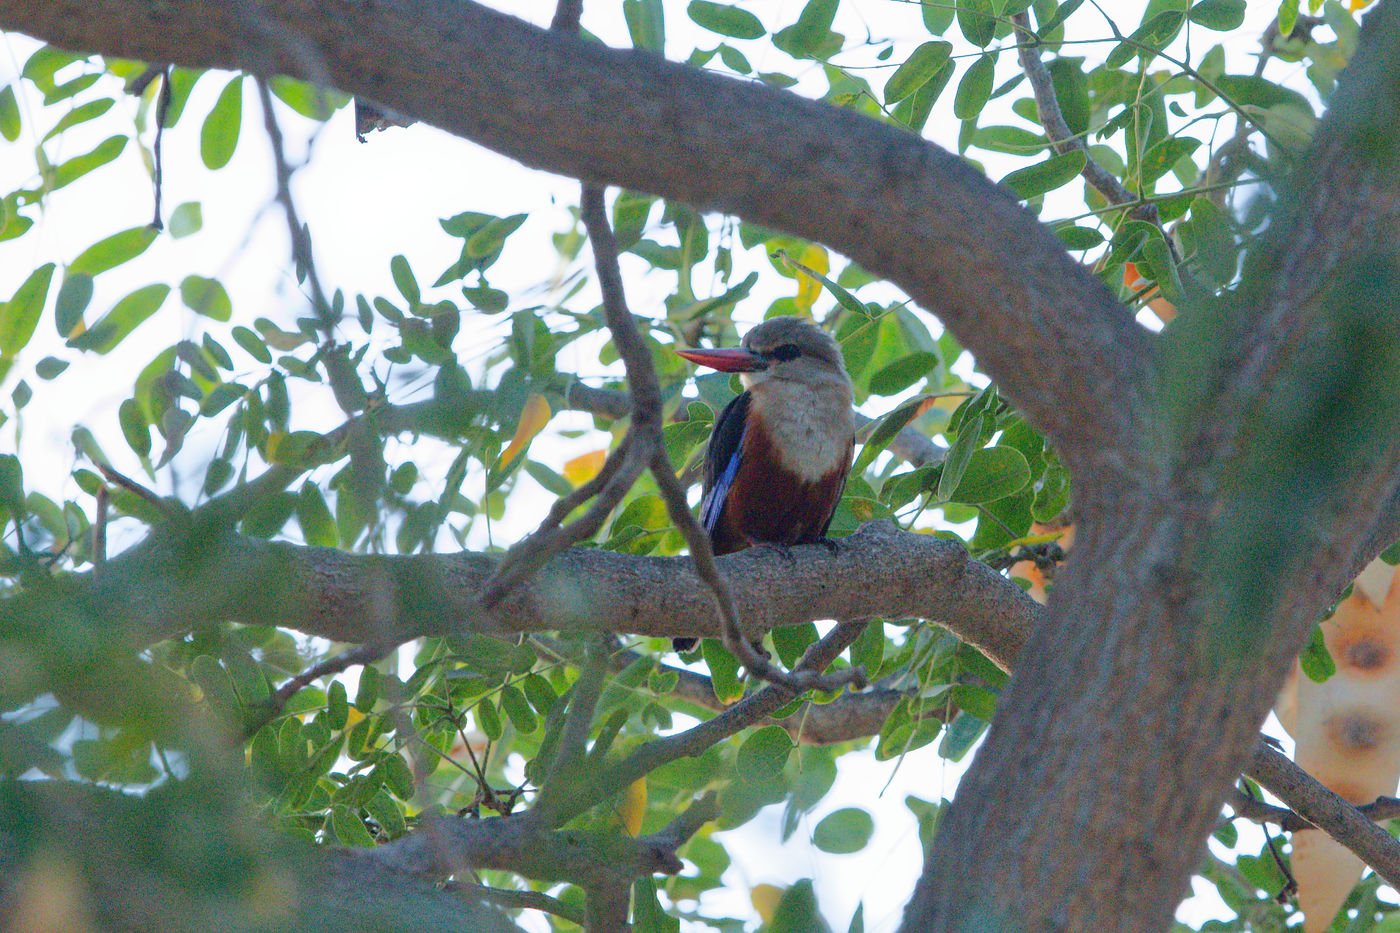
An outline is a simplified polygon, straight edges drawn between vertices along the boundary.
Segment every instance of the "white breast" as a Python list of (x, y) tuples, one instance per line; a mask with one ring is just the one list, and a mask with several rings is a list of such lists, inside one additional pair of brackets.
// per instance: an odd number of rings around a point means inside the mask
[(833, 382), (813, 384), (769, 378), (754, 386), (752, 403), (774, 442), (784, 466), (805, 481), (817, 481), (839, 468), (845, 469), (847, 453), (853, 433), (852, 398), (849, 386)]

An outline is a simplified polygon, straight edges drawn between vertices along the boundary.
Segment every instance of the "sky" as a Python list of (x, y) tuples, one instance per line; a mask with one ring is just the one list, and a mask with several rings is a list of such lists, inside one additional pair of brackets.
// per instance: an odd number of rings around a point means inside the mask
[[(422, 279), (430, 281), (456, 257), (451, 241), (438, 234), (437, 219), (465, 210), (531, 215), (490, 277), (493, 285), (515, 294), (539, 287), (542, 263), (556, 263), (550, 236), (569, 227), (577, 183), (534, 171), (425, 126), (387, 130), (356, 143), (348, 111), (342, 110), (309, 142), (307, 127), (283, 116), (298, 169), (292, 192), (314, 235), (319, 276), (350, 293), (395, 294), (387, 260), (402, 252)], [(897, 767), (858, 753), (844, 758), (836, 786), (787, 845), (779, 846), (776, 807), (729, 837), (735, 861), (726, 909), (745, 910), (748, 886), (814, 877), (823, 908), (836, 929), (843, 929), (859, 899), (866, 899), (866, 929), (878, 933), (894, 930), (921, 862), (915, 825), (902, 803), (909, 792), (929, 800), (951, 795), (964, 765), (946, 763), (931, 746), (909, 756)], [(197, 124), (187, 120), (165, 136), (167, 207), (198, 199), (203, 203), (204, 230), (182, 241), (162, 237), (140, 261), (102, 276), (94, 309), (172, 269), (218, 277), (229, 286), (237, 316), (262, 315), (285, 325), (296, 315), (297, 289), (288, 272), (286, 222), (274, 203), (270, 155), (254, 93), (245, 93), (244, 133), (230, 167), (211, 173), (199, 161)], [(34, 484), (55, 497), (74, 497), (78, 490), (63, 485), (76, 456), (69, 438), (75, 424), (91, 428), (121, 470), (140, 476), (115, 424), (116, 401), (127, 394), (136, 370), (176, 338), (202, 333), (203, 323), (173, 300), (117, 351), (104, 358), (83, 357), (83, 384), (44, 383), (20, 366), (0, 388), (2, 398), (24, 377), (36, 391), (23, 415), (0, 427), (0, 452), (20, 450)], [(148, 221), (152, 192), (133, 146), (114, 166), (85, 178), (52, 198), (35, 234), (0, 244), (0, 294), (9, 295), (31, 268), (46, 260), (69, 261), (95, 238)], [(846, 0), (835, 27), (849, 36), (891, 36), (905, 52), (924, 36), (916, 5), (885, 0)], [(824, 855), (807, 844), (811, 828), (831, 809), (858, 804), (876, 812), (876, 835), (864, 852), (848, 856)], [(611, 45), (629, 45), (618, 2), (585, 4), (584, 26)], [(640, 261), (624, 259), (632, 309), (644, 315), (665, 297), (665, 280), (643, 277)], [(0, 192), (28, 182), (30, 134), (14, 144), (0, 142)], [(502, 321), (478, 318), (465, 321), (457, 349), (468, 360), (499, 342)], [(667, 2), (671, 57), (683, 56), (696, 43), (714, 42), (689, 24), (681, 2)], [(513, 512), (496, 543), (508, 544), (542, 517), (551, 500), (541, 490)], [(566, 459), (607, 441), (588, 433), (532, 450), (532, 456), (559, 470)], [(775, 28), (796, 19), (802, 0), (757, 0), (741, 4)], [(0, 43), (0, 86), (16, 75), (33, 44), (17, 36)], [(957, 139), (947, 91), (925, 135), (951, 149)], [(101, 138), (82, 129), (62, 135), (49, 149), (54, 160), (83, 151)], [(226, 75), (203, 77), (187, 113), (198, 114), (222, 88)], [(582, 348), (568, 351), (559, 368), (599, 377), (606, 375)], [(1260, 33), (1277, 4), (1251, 0), (1244, 37)], [(554, 4), (521, 0), (509, 12), (546, 26)], [(47, 353), (75, 361), (46, 318), (37, 337)], [(1251, 43), (1228, 49), (1232, 71), (1252, 71)], [(1136, 25), (1140, 1), (1109, 4), (1120, 24)], [(563, 412), (554, 424), (591, 432), (592, 418)], [(752, 56), (755, 69), (792, 68), (784, 55)], [(757, 321), (767, 301), (742, 306), (736, 317)], [(338, 413), (327, 404), (323, 422), (296, 425), (315, 430), (334, 426)], [(1002, 55), (997, 82), (1012, 75), (1014, 56)], [(989, 174), (997, 178), (1012, 166), (989, 159)], [(128, 98), (117, 105), (135, 113), (137, 102)], [(814, 72), (799, 87), (818, 86)], [(1210, 911), (1213, 905), (1200, 902), (1189, 910)], [(192, 456), (189, 470), (203, 466)]]

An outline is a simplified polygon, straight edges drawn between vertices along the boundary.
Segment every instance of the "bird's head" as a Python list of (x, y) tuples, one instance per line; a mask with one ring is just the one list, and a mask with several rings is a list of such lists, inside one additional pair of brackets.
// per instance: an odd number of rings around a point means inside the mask
[(770, 379), (811, 385), (834, 384), (849, 388), (850, 384), (839, 344), (825, 331), (810, 320), (792, 316), (779, 316), (767, 320), (748, 331), (737, 349), (712, 349), (678, 350), (678, 354), (693, 362), (725, 372), (739, 372), (746, 389)]

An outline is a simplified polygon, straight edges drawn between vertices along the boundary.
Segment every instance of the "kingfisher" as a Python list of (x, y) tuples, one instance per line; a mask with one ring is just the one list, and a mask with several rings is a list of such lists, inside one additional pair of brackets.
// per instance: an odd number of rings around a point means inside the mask
[[(838, 342), (812, 321), (793, 316), (777, 316), (749, 329), (738, 348), (678, 350), (679, 356), (722, 372), (739, 372), (745, 390), (726, 405), (715, 422), (706, 452), (700, 517), (716, 556), (763, 544), (784, 550), (793, 545), (823, 542), (843, 490), (852, 460), (854, 433), (852, 386)], [(677, 638), (672, 641), (676, 651), (691, 651), (697, 639)]]

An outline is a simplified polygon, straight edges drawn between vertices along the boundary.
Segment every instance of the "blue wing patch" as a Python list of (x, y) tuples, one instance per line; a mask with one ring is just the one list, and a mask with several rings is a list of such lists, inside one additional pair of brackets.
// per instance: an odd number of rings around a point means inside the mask
[(704, 490), (700, 510), (702, 524), (712, 536), (719, 522), (728, 493), (735, 479), (742, 456), (747, 427), (751, 394), (746, 391), (733, 398), (723, 409), (716, 420), (707, 448), (705, 460)]
[(733, 483), (739, 467), (743, 450), (743, 437), (733, 452), (723, 470), (717, 478), (712, 488), (708, 490), (701, 503), (701, 521), (707, 532), (713, 532), (719, 520), (725, 499)]

